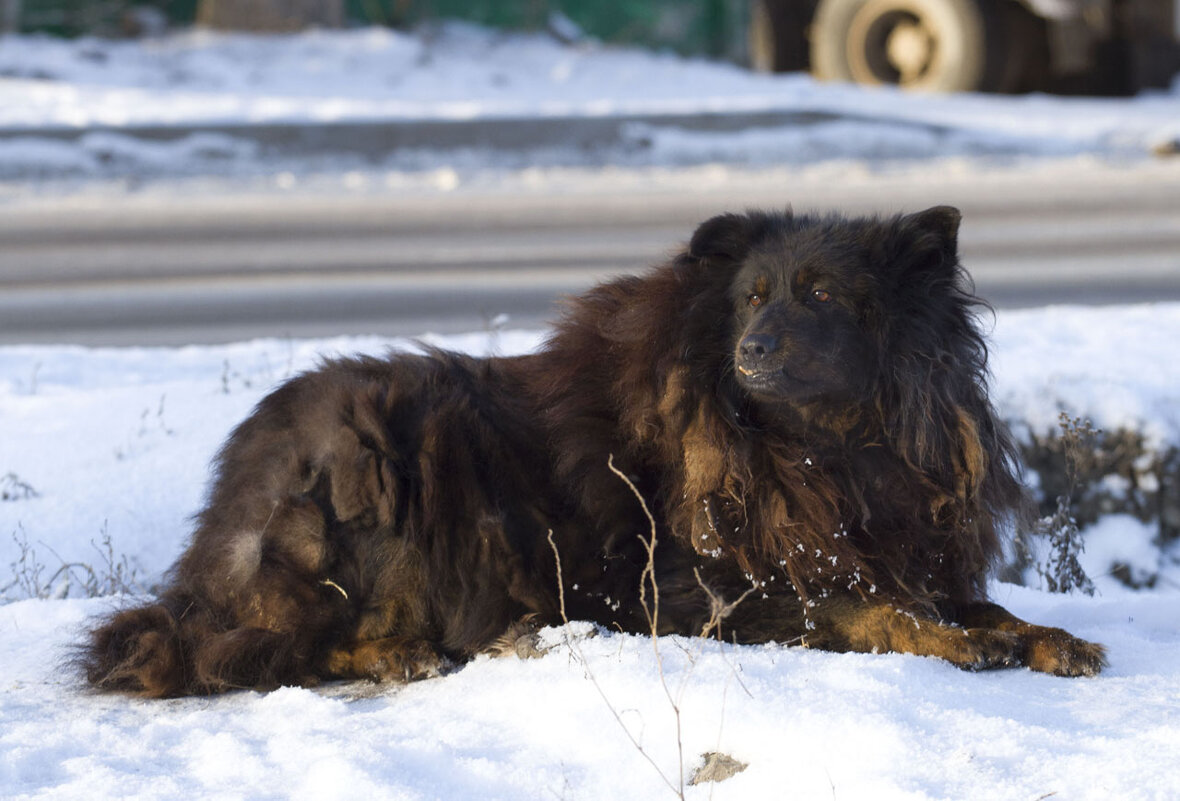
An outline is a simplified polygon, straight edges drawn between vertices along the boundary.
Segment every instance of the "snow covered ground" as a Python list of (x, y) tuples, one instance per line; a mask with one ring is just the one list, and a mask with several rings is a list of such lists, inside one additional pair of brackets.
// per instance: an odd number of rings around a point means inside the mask
[[(661, 686), (650, 640), (608, 633), (580, 642), (581, 657), (562, 644), (539, 660), (481, 659), (446, 677), (397, 688), (355, 684), (162, 702), (87, 695), (53, 665), (86, 616), (111, 607), (110, 601), (27, 601), (0, 608), (0, 787), (7, 798), (657, 799), (674, 797), (656, 769), (678, 784), (680, 767), (674, 711)], [(1175, 613), (1177, 596), (1052, 597), (1004, 584), (995, 588), (996, 597), (1019, 615), (1066, 628), (1111, 647), (1111, 668), (1096, 679), (1063, 679), (1021, 670), (969, 674), (932, 659), (895, 655), (842, 655), (775, 646), (737, 647), (666, 637), (659, 642), (667, 684), (679, 705), (685, 768), (695, 767), (704, 751), (721, 751), (750, 766), (728, 781), (686, 788), (689, 799), (1026, 799), (1175, 799), (1180, 792), (1176, 758), (1180, 747), (1180, 635)], [(655, 764), (650, 765), (623, 732), (624, 724)], [(547, 640), (561, 643), (561, 632), (549, 630)]]
[[(184, 545), (190, 516), (199, 508), (209, 460), (227, 432), (271, 386), (329, 354), (411, 347), (411, 343), (374, 339), (263, 341), (215, 347), (92, 350), (58, 346), (0, 347), (0, 474), (8, 474), (0, 512), (0, 586), (24, 576), (4, 591), (0, 629), (0, 796), (17, 798), (330, 797), (401, 798), (672, 798), (661, 774), (677, 787), (708, 751), (721, 751), (750, 766), (724, 783), (686, 788), (689, 798), (1037, 799), (1168, 799), (1180, 796), (1180, 563), (1157, 547), (1148, 528), (1128, 518), (1104, 517), (1086, 563), (1100, 590), (1093, 598), (996, 583), (992, 596), (1020, 615), (1108, 645), (1111, 667), (1097, 679), (1060, 679), (1018, 670), (970, 675), (932, 659), (895, 655), (838, 655), (780, 646), (736, 647), (676, 638), (648, 639), (604, 633), (569, 647), (558, 629), (545, 632), (554, 649), (540, 660), (479, 660), (446, 677), (401, 688), (351, 684), (158, 703), (90, 695), (60, 663), (88, 618), (123, 602), (115, 599), (16, 600), (39, 588), (51, 595), (78, 594), (88, 576), (83, 567), (52, 577), (64, 562), (110, 570), (102, 540), (109, 538), (114, 564), (133, 571), (136, 588), (151, 586)], [(1062, 308), (999, 313), (993, 336), (996, 398), (1004, 414), (1044, 431), (1054, 426), (1059, 406), (1107, 428), (1133, 427), (1164, 443), (1180, 442), (1180, 362), (1167, 356), (1180, 337), (1180, 304), (1096, 309)], [(524, 352), (539, 345), (543, 331), (509, 331), (428, 340), (477, 354)], [(1131, 592), (1104, 574), (1115, 559), (1130, 559), (1161, 576), (1153, 591)], [(658, 678), (660, 663), (679, 712), (684, 758), (678, 755), (675, 712)]]
[[(1180, 86), (1130, 99), (923, 95), (816, 83), (805, 75), (758, 75), (728, 64), (604, 46), (594, 42), (566, 45), (544, 34), (506, 34), (454, 23), (408, 33), (371, 29), (267, 37), (190, 32), (142, 41), (56, 41), (28, 35), (0, 38), (0, 176), (141, 174), (194, 171), (243, 172), (308, 166), (270, 159), (265, 141), (208, 127), (274, 124), (356, 124), (568, 119), (599, 120), (628, 115), (767, 114), (819, 115), (789, 125), (752, 122), (738, 134), (640, 122), (629, 125), (604, 153), (530, 141), (529, 125), (514, 137), (528, 150), (526, 158), (500, 151), (498, 158), (506, 164), (573, 164), (608, 161), (636, 165), (720, 162), (749, 164), (808, 163), (831, 159), (893, 160), (957, 155), (1138, 157), (1180, 138)], [(443, 153), (422, 145), (382, 154), (376, 159), (383, 167), (430, 168), (442, 163), (487, 166), (488, 154), (451, 146)], [(143, 125), (176, 129), (176, 138), (148, 140), (126, 134)]]

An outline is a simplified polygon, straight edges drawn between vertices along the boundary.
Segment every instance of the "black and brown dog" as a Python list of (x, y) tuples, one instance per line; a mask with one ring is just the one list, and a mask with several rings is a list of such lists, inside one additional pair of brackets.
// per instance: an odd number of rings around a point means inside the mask
[[(644, 604), (659, 586), (658, 633), (701, 634), (724, 606), (719, 636), (739, 642), (802, 642), (822, 649), (930, 654), (967, 669), (1019, 665), (1059, 675), (1093, 675), (1104, 665), (1104, 649), (1058, 630), (1025, 623), (986, 599), (984, 575), (999, 551), (999, 533), (1026, 508), (1012, 444), (986, 397), (986, 349), (972, 314), (977, 302), (957, 258), (958, 211), (939, 207), (908, 216), (874, 220), (757, 213), (719, 216), (702, 224), (683, 253), (645, 275), (612, 281), (575, 298), (543, 349), (522, 357), (478, 359), (440, 351), (332, 361), (279, 387), (232, 435), (219, 456), (216, 480), (192, 540), (155, 603), (115, 613), (95, 630), (80, 659), (96, 687), (164, 697), (355, 677), (400, 680), (432, 675), (446, 662), (466, 659), (519, 630), (519, 620), (560, 623), (560, 612), (624, 631), (652, 631)], [(654, 516), (656, 542), (649, 569), (650, 523), (631, 483)]]

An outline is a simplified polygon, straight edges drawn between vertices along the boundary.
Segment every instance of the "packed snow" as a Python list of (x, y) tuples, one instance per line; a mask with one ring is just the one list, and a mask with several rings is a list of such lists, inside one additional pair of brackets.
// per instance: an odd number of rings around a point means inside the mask
[[(1017, 614), (1108, 645), (1111, 666), (1096, 679), (1063, 679), (1017, 670), (969, 674), (934, 659), (900, 655), (830, 654), (787, 645), (736, 646), (674, 637), (653, 640), (574, 626), (542, 632), (551, 650), (538, 660), (480, 658), (447, 676), (402, 687), (351, 683), (208, 698), (148, 702), (91, 694), (62, 663), (90, 618), (129, 601), (127, 597), (81, 598), (92, 569), (144, 594), (182, 549), (207, 478), (208, 462), (227, 433), (271, 387), (329, 355), (417, 347), (410, 341), (354, 338), (310, 341), (260, 341), (213, 347), (102, 349), (56, 346), (0, 347), (0, 523), (0, 584), (9, 603), (0, 608), (0, 795), (16, 798), (559, 798), (671, 798), (709, 751), (725, 753), (749, 767), (721, 783), (685, 787), (686, 798), (740, 798), (1037, 799), (1166, 799), (1180, 796), (1180, 615), (1180, 555), (1160, 548), (1151, 527), (1124, 516), (1103, 517), (1087, 534), (1086, 566), (1100, 587), (1097, 596), (1051, 595), (1032, 587), (994, 583), (991, 595)], [(1097, 309), (1067, 308), (998, 312), (993, 335), (994, 395), (1004, 416), (1048, 429), (1061, 408), (1109, 428), (1140, 427), (1163, 443), (1180, 443), (1180, 363), (1165, 353), (1180, 337), (1180, 303)], [(527, 352), (541, 344), (542, 330), (426, 338), (427, 342), (477, 354)], [(1155, 590), (1134, 592), (1107, 576), (1112, 559), (1158, 576)]]
[[(635, 122), (608, 153), (586, 154), (570, 148), (530, 149), (529, 163), (584, 163), (587, 158), (637, 164), (812, 162), (846, 158), (888, 160), (962, 155), (1055, 156), (1098, 154), (1108, 157), (1143, 157), (1180, 139), (1180, 85), (1128, 99), (977, 95), (939, 96), (818, 83), (802, 74), (762, 75), (725, 63), (602, 45), (593, 41), (566, 44), (542, 33), (503, 33), (455, 22), (403, 32), (377, 28), (267, 36), (190, 31), (142, 41), (54, 40), (37, 36), (6, 36), (0, 42), (0, 176), (166, 171), (256, 169), (267, 149), (253, 138), (199, 128), (281, 123), (316, 124), (543, 119), (589, 120), (625, 116), (795, 114), (793, 125), (755, 123), (739, 134)], [(388, 153), (381, 158), (384, 165), (428, 167), (455, 161), (456, 153), (432, 154), (428, 151)], [(150, 142), (126, 133), (143, 126), (176, 129), (178, 137)], [(471, 163), (486, 165), (488, 154), (467, 155)], [(87, 131), (74, 140), (60, 134)]]

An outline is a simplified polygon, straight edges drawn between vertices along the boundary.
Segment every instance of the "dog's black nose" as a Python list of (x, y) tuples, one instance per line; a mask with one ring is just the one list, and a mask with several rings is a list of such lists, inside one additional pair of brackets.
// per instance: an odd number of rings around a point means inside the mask
[(752, 333), (745, 336), (739, 346), (740, 353), (743, 359), (752, 362), (759, 361), (776, 350), (777, 346), (777, 339), (774, 335), (767, 333)]

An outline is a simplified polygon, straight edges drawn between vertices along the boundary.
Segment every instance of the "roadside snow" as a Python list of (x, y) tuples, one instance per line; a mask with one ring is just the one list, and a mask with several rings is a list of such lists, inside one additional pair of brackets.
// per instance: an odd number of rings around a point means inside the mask
[(1180, 342), (1180, 304), (1146, 304), (1089, 310), (1063, 306), (999, 312), (991, 339), (991, 367), (995, 377), (993, 396), (1008, 419), (1019, 420), (1041, 434), (1057, 429), (1059, 411), (1089, 418), (1097, 427), (1112, 431), (1123, 428), (1141, 432), (1153, 448), (1166, 443), (1180, 444), (1180, 359), (1176, 359), (1176, 343)]
[[(544, 633), (554, 650), (540, 660), (478, 660), (445, 677), (400, 688), (352, 684), (156, 703), (91, 695), (61, 663), (89, 618), (131, 599), (18, 600), (0, 607), (0, 795), (6, 798), (429, 798), (580, 799), (673, 797), (660, 775), (629, 740), (611, 710), (675, 785), (710, 751), (722, 751), (750, 766), (722, 784), (687, 788), (686, 798), (764, 798), (1013, 799), (1166, 799), (1180, 796), (1180, 616), (1180, 573), (1173, 564), (1153, 592), (1132, 592), (1105, 580), (1097, 597), (1055, 596), (1009, 584), (994, 584), (992, 597), (1026, 619), (1062, 627), (1109, 646), (1112, 666), (1097, 679), (1057, 679), (1022, 670), (969, 674), (932, 659), (895, 655), (840, 655), (779, 646), (735, 647), (679, 638), (659, 640), (663, 670), (680, 710), (684, 757), (677, 756), (675, 715), (662, 687), (651, 639), (604, 633), (569, 647), (558, 629)], [(230, 429), (270, 387), (326, 355), (412, 347), (407, 341), (356, 338), (310, 341), (261, 341), (214, 347), (100, 349), (54, 346), (0, 347), (0, 473), (14, 498), (0, 503), (0, 564), (19, 572), (40, 562), (44, 584), (64, 561), (103, 567), (103, 534), (143, 588), (156, 581), (183, 546), (214, 452)], [(1004, 414), (1051, 427), (1060, 405), (1105, 427), (1139, 426), (1164, 442), (1180, 442), (1180, 364), (1160, 350), (1180, 340), (1180, 303), (1146, 306), (999, 312), (994, 338), (995, 393)], [(1136, 520), (1111, 516), (1094, 525), (1085, 567), (1096, 574), (1115, 558), (1137, 568), (1167, 559)], [(527, 352), (541, 344), (543, 331), (426, 338), (435, 344), (479, 354)], [(72, 587), (59, 575), (57, 593), (78, 592), (78, 568)], [(3, 597), (21, 598), (21, 586), (11, 586)]]
[[(804, 75), (758, 75), (729, 64), (587, 43), (567, 46), (543, 34), (502, 33), (456, 22), (405, 33), (378, 28), (269, 37), (192, 31), (138, 41), (58, 40), (34, 36), (0, 37), (0, 174), (99, 171), (124, 164), (143, 170), (199, 163), (205, 167), (252, 164), (251, 143), (230, 136), (152, 144), (117, 133), (127, 127), (246, 126), (273, 123), (302, 124), (568, 118), (598, 119), (624, 115), (787, 112), (822, 116), (806, 124), (750, 128), (740, 135), (642, 125), (633, 127), (610, 158), (644, 163), (803, 162), (836, 158), (897, 159), (971, 154), (1144, 156), (1155, 146), (1180, 139), (1180, 88), (1127, 99), (927, 95), (817, 83)], [(49, 129), (86, 130), (98, 127), (112, 130), (65, 144), (26, 134)], [(417, 152), (390, 156), (404, 165), (435, 166), (456, 156)], [(532, 163), (577, 160), (570, 149), (567, 153), (531, 153)]]

